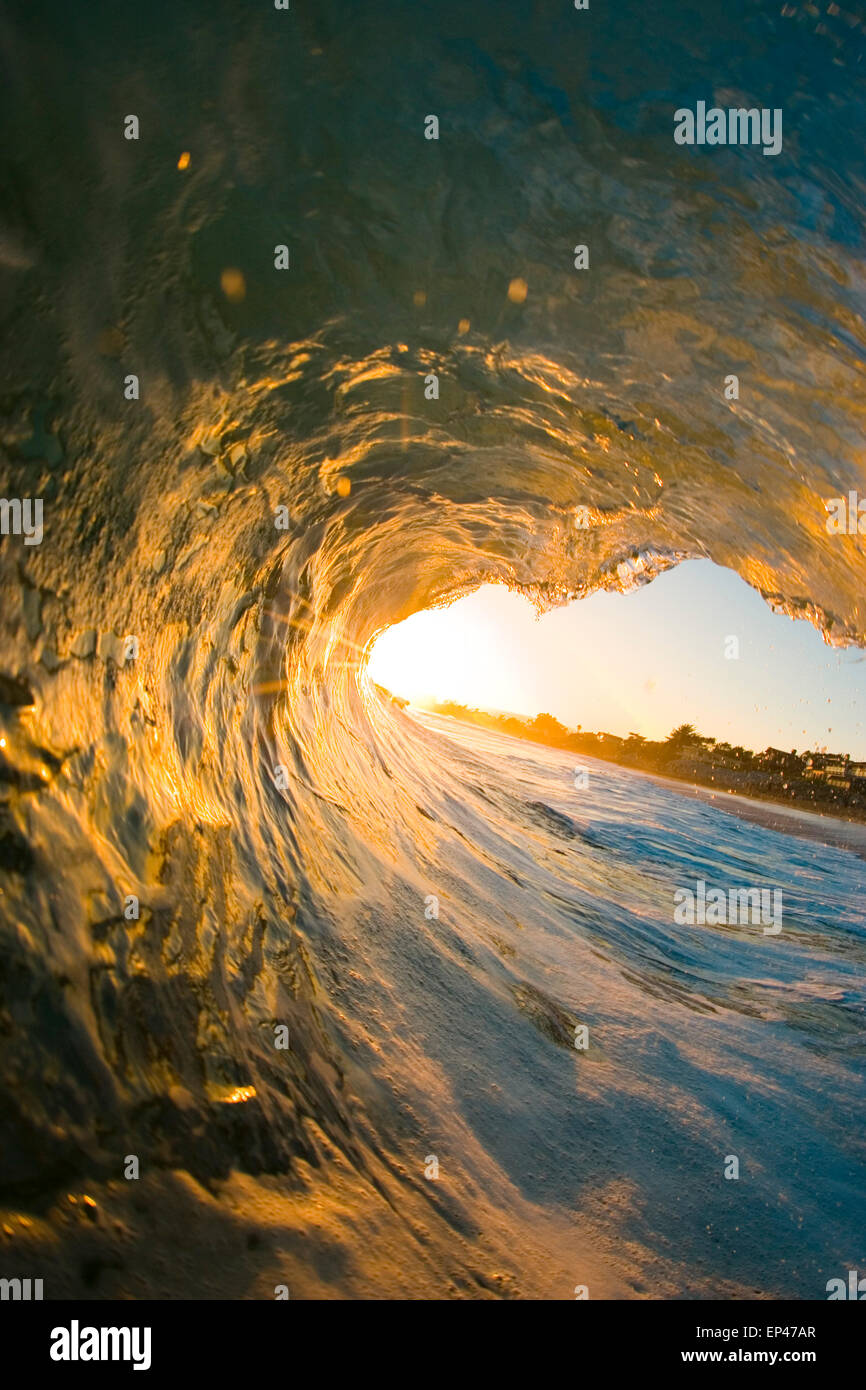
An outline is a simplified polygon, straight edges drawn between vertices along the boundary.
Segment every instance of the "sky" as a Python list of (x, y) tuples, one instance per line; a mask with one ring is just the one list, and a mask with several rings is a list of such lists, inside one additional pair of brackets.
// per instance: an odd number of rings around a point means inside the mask
[[(628, 594), (602, 592), (537, 618), (531, 602), (501, 586), (487, 585), (445, 609), (427, 610), (384, 632), (375, 643), (368, 672), (373, 681), (417, 702), (451, 699), (466, 705), (530, 715), (548, 711), (568, 726), (625, 735), (633, 731), (653, 739), (664, 738), (678, 723), (693, 723), (702, 734), (757, 750), (770, 746), (800, 750), (825, 748), (866, 760), (866, 651), (830, 648), (810, 623), (775, 614), (739, 576), (704, 559), (683, 562), (644, 587)], [(726, 659), (726, 639), (733, 636), (739, 641), (739, 658)]]

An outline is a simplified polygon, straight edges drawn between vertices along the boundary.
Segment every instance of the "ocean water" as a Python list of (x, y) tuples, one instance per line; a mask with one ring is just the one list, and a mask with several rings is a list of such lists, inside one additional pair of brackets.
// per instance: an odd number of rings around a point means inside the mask
[[(641, 1247), (683, 1255), (681, 1296), (694, 1296), (708, 1277), (805, 1298), (821, 1296), (820, 1270), (855, 1252), (863, 1225), (862, 1172), (864, 1013), (862, 862), (854, 854), (750, 824), (625, 768), (583, 759), (589, 786), (575, 789), (573, 756), (430, 716), (421, 716), (422, 736), (441, 773), (435, 798), (437, 846), (427, 859), (428, 882), (441, 882), (440, 917), (426, 929), (443, 946), (470, 951), (505, 1018), (500, 1026), (488, 1021), (490, 1005), (458, 1003), (449, 987), (454, 1029), (465, 1014), (486, 1024), (465, 1057), (442, 1059), (484, 1145), (536, 1201), (569, 1209), (617, 1179), (630, 1185), (629, 1216)], [(782, 887), (782, 932), (765, 936), (760, 925), (674, 926), (672, 893), (699, 880), (713, 886)], [(589, 1046), (575, 1054), (570, 1031), (577, 1020), (589, 1027)], [(721, 1157), (740, 1156), (739, 1182), (723, 1180)], [(523, 1121), (516, 1131), (506, 1119), (513, 1107)], [(459, 812), (448, 787), (461, 787)]]
[[(826, 1281), (863, 1265), (863, 863), (855, 854), (760, 828), (621, 769), (596, 766), (582, 792), (562, 755), (394, 709), (367, 682), (364, 661), (377, 632), (423, 607), (495, 580), (548, 604), (645, 582), (686, 556), (709, 556), (836, 642), (866, 640), (862, 537), (827, 535), (823, 500), (863, 488), (864, 25), (858, 9), (747, 3), (629, 7), (330, 5), (281, 11), (254, 3), (69, 7), (37, 1), (7, 6), (0, 30), (4, 66), (0, 236), (0, 428), (5, 496), (44, 498), (43, 543), (2, 539), (0, 966), (0, 1200), (31, 1222), (13, 1241), (38, 1243), (56, 1289), (102, 1296), (272, 1296), (276, 1277), (310, 1296), (569, 1296), (584, 1283), (595, 1297), (824, 1296)], [(784, 110), (784, 150), (676, 147), (673, 110), (707, 100)], [(697, 881), (783, 890), (784, 931), (674, 926), (672, 892)], [(86, 1266), (67, 1194), (98, 1196)], [(123, 1182), (125, 1156), (140, 1158), (141, 1185)], [(573, 246), (587, 243), (591, 269), (574, 270)], [(591, 1029), (585, 1056), (572, 1046), (577, 1022)], [(427, 114), (440, 116), (440, 140), (423, 139)], [(726, 1155), (740, 1156), (741, 1178), (724, 1180)], [(730, 372), (740, 376), (739, 402), (722, 393)]]

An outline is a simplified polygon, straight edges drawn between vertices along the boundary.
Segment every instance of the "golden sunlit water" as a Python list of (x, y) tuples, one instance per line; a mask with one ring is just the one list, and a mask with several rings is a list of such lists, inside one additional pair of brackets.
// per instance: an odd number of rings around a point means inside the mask
[[(2, 443), (7, 492), (45, 500), (44, 541), (3, 536), (0, 1054), (4, 1079), (0, 1195), (22, 1267), (38, 1262), (57, 1297), (270, 1298), (284, 1282), (295, 1297), (561, 1298), (588, 1284), (594, 1298), (822, 1298), (864, 1224), (864, 943), (862, 857), (738, 817), (630, 770), (593, 760), (583, 790), (571, 756), (398, 706), (366, 670), (376, 637), (421, 610), (498, 583), (549, 609), (604, 589), (628, 593), (693, 558), (711, 559), (834, 642), (866, 642), (863, 535), (827, 533), (825, 500), (864, 488), (862, 145), (854, 83), (861, 26), (793, 4), (790, 18), (744, 1), (682, 18), (676, 6), (608, 7), (602, 39), (576, 47), (573, 6), (243, 8), (217, 0), (202, 23), (183, 7), (124, 7), (124, 23), (88, 21), (86, 5), (58, 12), (46, 54), (38, 7), (3, 28), (9, 196), (0, 220)], [(735, 86), (774, 106), (784, 78), (788, 139), (778, 160), (751, 149), (689, 150), (673, 144), (672, 113), (692, 84)], [(785, 889), (785, 929), (673, 922), (673, 892), (700, 882)], [(725, 1155), (749, 1155), (736, 1205), (721, 1174)], [(424, 115), (441, 107), (441, 139), (424, 141)], [(126, 109), (140, 116), (139, 140), (123, 136)]]

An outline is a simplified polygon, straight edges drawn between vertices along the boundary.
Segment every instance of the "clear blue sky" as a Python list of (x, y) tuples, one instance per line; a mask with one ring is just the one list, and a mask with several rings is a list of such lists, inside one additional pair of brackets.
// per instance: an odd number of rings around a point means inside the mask
[[(866, 760), (866, 652), (828, 647), (812, 625), (776, 614), (738, 576), (705, 560), (685, 562), (630, 594), (600, 593), (538, 618), (530, 602), (499, 586), (486, 586), (448, 608), (419, 613), (381, 636), (373, 652), (371, 678), (408, 698), (435, 698), (532, 715), (546, 710), (571, 727), (662, 738), (679, 722), (694, 723), (702, 733), (758, 750), (770, 745), (785, 749), (828, 748)], [(739, 660), (725, 660), (725, 638), (739, 637)]]

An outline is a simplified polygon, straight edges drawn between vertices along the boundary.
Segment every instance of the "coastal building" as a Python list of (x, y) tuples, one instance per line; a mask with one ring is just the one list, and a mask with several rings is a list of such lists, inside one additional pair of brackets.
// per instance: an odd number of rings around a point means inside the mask
[(848, 754), (818, 753), (809, 753), (804, 756), (804, 765), (807, 777), (811, 773), (816, 774), (821, 773), (829, 775), (843, 775), (848, 759)]
[(767, 770), (792, 774), (800, 771), (803, 765), (803, 760), (794, 752), (789, 752), (772, 747), (768, 747), (757, 757), (761, 767)]

